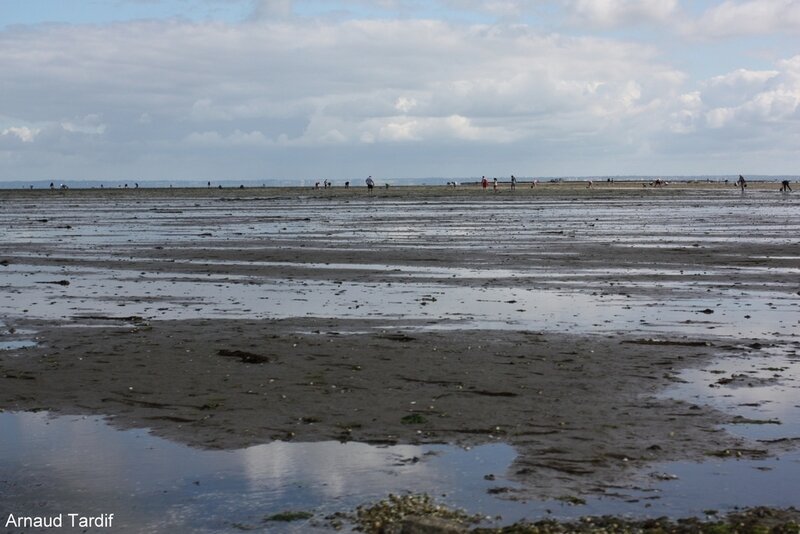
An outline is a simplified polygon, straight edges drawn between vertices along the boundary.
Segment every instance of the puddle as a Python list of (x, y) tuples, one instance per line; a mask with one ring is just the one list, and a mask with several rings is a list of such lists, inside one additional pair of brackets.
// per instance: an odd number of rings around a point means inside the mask
[[(87, 515), (114, 514), (114, 532), (157, 532), (162, 531), (235, 532), (252, 527), (264, 528), (263, 517), (288, 510), (312, 512), (312, 522), (269, 525), (269, 532), (331, 532), (322, 524), (324, 516), (383, 499), (389, 494), (427, 493), (441, 503), (494, 518), (487, 524), (508, 524), (523, 519), (536, 520), (544, 518), (574, 519), (582, 516), (611, 514), (638, 517), (702, 517), (707, 510), (728, 511), (753, 504), (785, 507), (796, 504), (796, 481), (800, 475), (800, 453), (787, 454), (778, 459), (664, 463), (651, 466), (641, 474), (641, 485), (601, 497), (589, 497), (583, 505), (573, 505), (557, 500), (516, 502), (488, 493), (491, 488), (518, 486), (504, 477), (515, 456), (513, 448), (500, 442), (467, 449), (442, 445), (375, 446), (359, 443), (320, 442), (316, 443), (275, 442), (239, 450), (220, 451), (198, 450), (149, 435), (146, 430), (115, 430), (98, 417), (53, 416), (41, 413), (0, 413), (0, 483), (5, 511), (19, 514), (32, 513), (31, 502), (39, 515), (75, 512)], [(668, 474), (674, 479), (663, 481), (653, 479), (652, 473)]]
[[(512, 485), (501, 476), (516, 455), (511, 447), (499, 443), (467, 449), (449, 446), (380, 446), (338, 442), (296, 443), (278, 442), (232, 451), (197, 450), (149, 435), (145, 430), (115, 430), (96, 417), (52, 417), (45, 413), (1, 413), (0, 418), (0, 485), (3, 495), (4, 511), (31, 512), (31, 503), (37, 503), (36, 514), (76, 511), (85, 514), (115, 513), (115, 531), (143, 532), (158, 531), (237, 532), (236, 524), (264, 528), (263, 517), (288, 510), (311, 511), (318, 519), (337, 511), (350, 511), (358, 505), (383, 499), (390, 493), (427, 492), (455, 506), (499, 514), (519, 505), (502, 501), (486, 492), (496, 485)], [(269, 532), (280, 531), (280, 525), (270, 525)], [(486, 474), (495, 474), (495, 481), (484, 480)]]
[(676, 478), (641, 491), (623, 491), (627, 498), (647, 503), (652, 514), (674, 516), (682, 514), (702, 515), (705, 510), (725, 511), (738, 507), (761, 505), (780, 507), (797, 506), (797, 482), (800, 478), (800, 406), (798, 402), (800, 385), (800, 347), (796, 344), (756, 349), (745, 346), (727, 356), (722, 356), (705, 368), (683, 370), (678, 377), (686, 382), (673, 386), (658, 396), (665, 398), (681, 398), (697, 404), (707, 404), (738, 417), (740, 422), (723, 427), (729, 432), (748, 439), (756, 449), (782, 443), (788, 451), (773, 457), (761, 459), (709, 459), (703, 462), (674, 462), (655, 464), (644, 471), (644, 477), (651, 473), (667, 474)]
[(34, 347), (38, 345), (38, 343), (31, 339), (18, 339), (23, 336), (32, 336), (36, 334), (35, 331), (24, 329), (8, 329), (6, 325), (3, 321), (0, 321), (0, 351), (22, 349)]
[(728, 432), (756, 441), (794, 440), (800, 445), (800, 346), (796, 343), (772, 347), (755, 348), (744, 346), (727, 357), (717, 359), (705, 368), (684, 370), (679, 377), (687, 382), (664, 391), (664, 396), (688, 399), (697, 404), (707, 404), (739, 417), (741, 421), (725, 427)]
[(5, 350), (12, 350), (29, 348), (37, 346), (38, 344), (37, 342), (30, 340), (17, 340), (13, 341), (0, 341), (0, 351)]

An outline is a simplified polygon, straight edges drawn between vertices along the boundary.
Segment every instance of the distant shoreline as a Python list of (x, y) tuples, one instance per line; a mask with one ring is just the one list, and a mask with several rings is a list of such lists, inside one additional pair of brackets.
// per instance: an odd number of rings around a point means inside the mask
[[(718, 175), (676, 176), (658, 175), (646, 176), (628, 175), (626, 176), (575, 176), (555, 177), (517, 176), (518, 185), (530, 184), (534, 179), (540, 185), (586, 184), (590, 179), (596, 184), (613, 184), (617, 185), (649, 183), (658, 179), (673, 184), (726, 184), (733, 184), (739, 175)], [(178, 180), (172, 181), (164, 179), (144, 180), (138, 181), (138, 189), (220, 189), (231, 189), (243, 187), (247, 189), (313, 189), (316, 182), (323, 188), (324, 178), (303, 180), (212, 180), (208, 182), (204, 180)], [(0, 190), (14, 189), (19, 190), (49, 190), (51, 181), (58, 190), (63, 183), (71, 189), (136, 189), (137, 180), (82, 180), (60, 179), (45, 180), (37, 179), (27, 181), (18, 179), (5, 182), (0, 181)], [(386, 178), (378, 176), (375, 180), (378, 188), (387, 183), (392, 187), (446, 187), (450, 183), (456, 182), (461, 186), (477, 186), (480, 182), (480, 177), (447, 178), (443, 177), (415, 178)], [(800, 184), (800, 175), (745, 175), (749, 183), (779, 183), (784, 180)], [(364, 178), (354, 178), (349, 180), (351, 187), (365, 187)], [(343, 188), (347, 179), (337, 179), (332, 182), (334, 188)], [(498, 177), (500, 184), (510, 184), (510, 176)], [(490, 182), (496, 177), (487, 175)]]
[[(618, 195), (630, 196), (675, 195), (706, 192), (717, 195), (726, 192), (741, 194), (738, 187), (733, 182), (679, 181), (667, 181), (666, 185), (658, 186), (649, 181), (593, 181), (590, 188), (588, 180), (564, 181), (556, 182), (540, 182), (533, 186), (530, 181), (520, 181), (512, 191), (510, 181), (499, 182), (496, 192), (491, 182), (485, 190), (477, 183), (461, 183), (454, 187), (445, 184), (433, 185), (395, 185), (378, 182), (371, 194), (363, 184), (351, 185), (348, 189), (342, 185), (334, 185), (328, 188), (309, 186), (241, 186), (207, 187), (185, 186), (150, 187), (95, 187), (55, 189), (29, 188), (0, 189), (0, 199), (37, 198), (96, 198), (209, 197), (236, 198), (301, 196), (311, 198), (345, 198), (349, 197), (402, 198), (457, 198), (534, 199), (538, 197), (578, 196), (583, 197)], [(749, 181), (745, 193), (753, 191), (772, 191), (779, 194), (780, 182)], [(796, 186), (795, 191), (800, 191), (800, 186)]]

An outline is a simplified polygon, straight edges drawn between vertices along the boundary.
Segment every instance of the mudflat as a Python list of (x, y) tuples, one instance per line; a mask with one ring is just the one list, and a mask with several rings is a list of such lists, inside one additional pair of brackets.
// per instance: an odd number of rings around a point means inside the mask
[[(119, 427), (146, 427), (159, 435), (202, 448), (235, 448), (277, 440), (348, 440), (372, 443), (511, 443), (518, 451), (507, 496), (521, 498), (608, 492), (654, 461), (721, 456), (760, 457), (794, 446), (791, 440), (754, 443), (725, 431), (722, 424), (742, 422), (740, 416), (663, 393), (688, 369), (701, 369), (722, 358), (760, 359), (765, 352), (795, 357), (798, 351), (800, 202), (769, 184), (752, 184), (744, 194), (723, 184), (598, 184), (571, 183), (482, 190), (478, 186), (366, 189), (172, 189), (1, 191), (0, 301), (6, 350), (0, 351), (0, 409), (105, 415)], [(714, 388), (758, 387), (758, 377), (720, 376)], [(775, 369), (773, 379), (793, 383), (796, 378)]]

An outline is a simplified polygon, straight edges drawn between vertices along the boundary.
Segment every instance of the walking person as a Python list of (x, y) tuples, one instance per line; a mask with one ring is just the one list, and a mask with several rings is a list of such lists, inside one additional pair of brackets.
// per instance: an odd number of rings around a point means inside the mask
[(511, 190), (515, 190), (517, 181), (514, 175), (511, 175)]
[(743, 193), (745, 189), (747, 186), (745, 178), (741, 175), (740, 174), (737, 183)]
[(374, 185), (374, 181), (370, 175), (366, 180), (366, 184), (370, 193), (372, 192), (375, 184)]
[(484, 190), (486, 190), (488, 186), (488, 181), (484, 175), (481, 180), (481, 185)]
[(792, 191), (789, 180), (783, 180), (781, 184), (780, 192), (788, 192)]
[(495, 177), (493, 180), (493, 189), (496, 193), (498, 186), (498, 179)]

